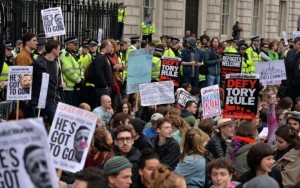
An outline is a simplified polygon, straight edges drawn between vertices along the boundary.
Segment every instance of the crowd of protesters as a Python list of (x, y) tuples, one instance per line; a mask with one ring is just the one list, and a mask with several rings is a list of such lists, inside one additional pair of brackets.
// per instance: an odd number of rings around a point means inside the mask
[[(140, 41), (138, 37), (130, 37), (130, 44), (124, 41), (117, 42), (112, 39), (107, 39), (98, 44), (98, 40), (86, 39), (80, 45), (76, 37), (67, 38), (64, 43), (26, 32), (13, 49), (12, 43), (6, 43), (6, 56), (0, 77), (2, 92), (5, 92), (8, 70), (7, 66), (33, 66), (32, 100), (28, 101), (20, 101), (19, 119), (35, 117), (42, 81), (42, 73), (47, 72), (50, 76), (46, 104), (42, 114), (49, 126), (53, 120), (58, 102), (63, 102), (93, 112), (98, 116), (97, 125), (86, 161), (85, 169), (75, 174), (64, 171), (60, 180), (70, 187), (79, 188), (89, 187), (132, 188), (174, 188), (189, 188), (214, 187), (218, 188), (249, 187), (300, 187), (300, 81), (299, 60), (300, 38), (296, 38), (286, 46), (283, 41), (263, 40), (257, 36), (251, 37), (249, 46), (245, 40), (233, 39), (220, 42), (217, 37), (210, 38), (206, 32), (198, 40), (188, 30), (182, 42), (184, 47), (180, 46), (180, 39), (164, 35), (159, 42)], [(243, 57), (243, 65), (242, 72), (249, 74), (255, 73), (255, 64), (265, 61), (285, 60), (287, 79), (279, 85), (261, 87), (256, 120), (236, 120), (219, 116), (203, 120), (201, 102), (188, 101), (182, 110), (175, 104), (141, 107), (138, 93), (126, 95), (126, 86), (127, 68), (130, 52), (141, 48), (154, 48), (152, 67), (152, 82), (158, 82), (162, 56), (177, 57), (181, 58), (181, 85), (179, 89), (199, 98), (200, 88), (217, 84), (223, 89), (220, 80), (220, 64), (223, 52), (232, 52), (241, 53)], [(264, 127), (268, 129), (268, 136), (258, 136)]]

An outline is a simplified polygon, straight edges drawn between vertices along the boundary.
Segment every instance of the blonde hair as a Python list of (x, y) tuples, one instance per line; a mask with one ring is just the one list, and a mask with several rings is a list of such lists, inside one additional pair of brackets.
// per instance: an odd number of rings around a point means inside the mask
[[(190, 127), (188, 123), (181, 117), (176, 115), (169, 115), (169, 119), (170, 118), (172, 122), (172, 126), (175, 126), (179, 131), (179, 133), (182, 138), (183, 141), (184, 139), (184, 138), (187, 132)], [(183, 143), (180, 143), (180, 146), (183, 146)]]
[(161, 164), (159, 166), (154, 169), (151, 175), (151, 177), (150, 188), (179, 188), (176, 180), (181, 179), (179, 178), (183, 179), (183, 177), (177, 174), (173, 173), (170, 169), (165, 166)]

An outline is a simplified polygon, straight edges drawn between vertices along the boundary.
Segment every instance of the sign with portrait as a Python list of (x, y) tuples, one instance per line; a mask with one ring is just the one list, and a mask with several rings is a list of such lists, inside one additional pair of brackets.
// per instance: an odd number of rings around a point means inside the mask
[(56, 36), (64, 35), (66, 34), (62, 12), (61, 7), (55, 7), (53, 8), (52, 8), (41, 10), (41, 12), (43, 23), (44, 31), (46, 38), (48, 38)]
[(186, 103), (189, 101), (195, 101), (198, 105), (199, 100), (200, 99), (196, 97), (191, 95), (191, 94), (185, 91), (181, 91), (179, 95), (178, 101), (177, 102), (181, 107), (185, 107)]
[(48, 141), (50, 149), (50, 153), (53, 159), (53, 164), (56, 168), (75, 173), (81, 170), (84, 166), (89, 148), (93, 135), (96, 124), (97, 119), (97, 115), (88, 111), (69, 105), (63, 103), (59, 103), (53, 120), (50, 132), (48, 137)]
[(8, 80), (7, 91), (7, 100), (31, 100), (32, 84), (32, 73), (33, 69), (32, 66), (9, 66)]
[(4, 188), (21, 188), (25, 187), (46, 188), (44, 187), (58, 188), (58, 184), (54, 167), (53, 167), (48, 145), (47, 140), (47, 136), (44, 124), (42, 118), (37, 118), (33, 119), (28, 119), (16, 121), (11, 121), (0, 123), (0, 186)]

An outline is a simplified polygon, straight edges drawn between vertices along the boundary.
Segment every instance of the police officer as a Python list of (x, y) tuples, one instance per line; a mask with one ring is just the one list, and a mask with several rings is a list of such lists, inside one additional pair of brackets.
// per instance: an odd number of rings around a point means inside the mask
[(251, 43), (250, 47), (246, 50), (247, 56), (248, 54), (249, 63), (247, 69), (248, 67), (248, 73), (255, 73), (255, 64), (261, 62), (261, 58), (259, 46), (259, 36), (255, 36), (250, 38), (251, 39)]
[(46, 40), (45, 38), (37, 38), (38, 43), (37, 45), (37, 49), (33, 51), (33, 59), (36, 60), (41, 54), (45, 52), (45, 48)]
[(22, 40), (18, 39), (17, 41), (16, 39), (15, 47), (12, 52), (13, 56), (13, 58), (16, 58), (17, 56), (20, 52), (22, 48)]
[(151, 78), (151, 82), (158, 82), (159, 80), (160, 71), (161, 67), (161, 59), (163, 52), (163, 48), (162, 44), (161, 44), (156, 47), (158, 48), (155, 48), (154, 54), (152, 60), (152, 65)]
[(81, 65), (78, 55), (77, 57), (78, 45), (78, 39), (75, 37), (70, 37), (65, 40), (65, 51), (61, 54), (60, 58), (62, 62), (62, 69), (64, 81), (66, 82), (67, 86), (64, 90), (65, 96), (65, 101), (66, 103), (74, 106), (78, 106), (80, 101), (80, 90), (84, 85), (84, 79), (82, 78), (82, 74), (83, 74)]
[(230, 45), (224, 50), (224, 52), (237, 53), (238, 45), (239, 41), (238, 40), (231, 39), (227, 41), (230, 41)]
[(163, 56), (170, 57), (179, 57), (181, 56), (181, 52), (179, 50), (179, 44), (180, 40), (177, 38), (172, 38), (170, 44), (171, 47), (167, 50), (164, 52)]
[(151, 44), (152, 40), (152, 34), (156, 33), (155, 32), (155, 26), (153, 22), (151, 21), (150, 14), (146, 14), (145, 16), (145, 20), (141, 23), (142, 32), (143, 38), (142, 36), (142, 40), (149, 41)]
[(125, 19), (127, 16), (126, 12), (125, 11), (126, 6), (124, 6), (124, 3), (120, 3), (119, 5), (118, 12), (118, 31), (117, 40), (120, 41), (121, 41), (122, 38), (124, 25)]

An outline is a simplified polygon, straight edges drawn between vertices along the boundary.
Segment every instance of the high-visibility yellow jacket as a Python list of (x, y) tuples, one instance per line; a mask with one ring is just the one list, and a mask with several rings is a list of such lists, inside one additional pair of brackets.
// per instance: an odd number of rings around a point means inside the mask
[(147, 35), (156, 33), (155, 32), (155, 26), (153, 22), (152, 23), (151, 25), (146, 25), (146, 21), (144, 21), (141, 23), (142, 31), (142, 35)]
[(119, 8), (118, 11), (118, 22), (120, 22), (124, 23), (125, 21), (125, 17), (127, 17), (127, 15), (124, 8)]
[(4, 62), (2, 67), (2, 71), (0, 75), (0, 81), (7, 81), (8, 80), (8, 76), (9, 68), (7, 63), (5, 62)]
[(246, 52), (248, 56), (248, 73), (255, 73), (255, 64), (259, 63), (260, 61), (261, 63), (261, 57), (260, 53), (255, 51), (251, 45), (246, 51)]
[(230, 46), (223, 51), (226, 52), (237, 53), (237, 49), (232, 46)]
[(126, 52), (125, 61), (125, 68), (126, 70), (124, 70), (122, 76), (123, 74), (123, 80), (126, 80), (127, 76), (127, 70), (128, 65), (129, 55), (131, 51), (137, 50), (136, 47), (135, 47), (131, 45), (130, 48), (129, 46)]
[(68, 51), (66, 51), (62, 53), (60, 57), (62, 64), (62, 68), (63, 78), (67, 85), (67, 88), (63, 90), (69, 91), (73, 91), (74, 89), (75, 84), (76, 84), (80, 83), (82, 76), (83, 73), (81, 71), (81, 64), (79, 60), (77, 60), (75, 55)]
[(151, 76), (151, 80), (154, 80), (159, 81), (159, 78), (161, 66), (161, 59), (159, 57), (153, 56), (152, 61), (152, 67)]

